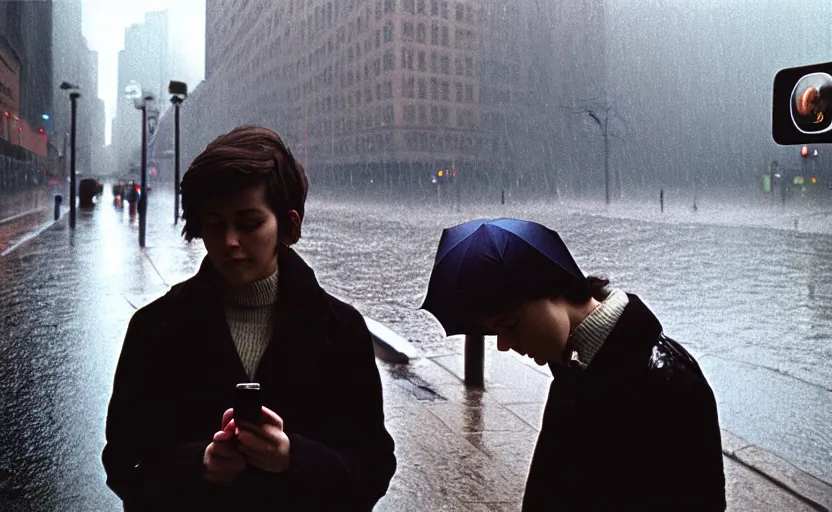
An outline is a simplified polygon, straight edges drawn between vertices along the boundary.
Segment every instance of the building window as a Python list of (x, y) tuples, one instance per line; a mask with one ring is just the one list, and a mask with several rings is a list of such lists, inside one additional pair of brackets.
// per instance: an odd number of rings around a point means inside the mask
[(416, 123), (416, 107), (413, 105), (408, 105), (404, 107), (403, 115), (405, 123), (412, 124)]
[(403, 89), (403, 96), (406, 98), (411, 98), (411, 99), (415, 97), (415, 79), (412, 75), (408, 77), (404, 77), (402, 81)]
[(423, 79), (419, 79), (418, 84), (418, 95), (419, 99), (426, 99), (427, 97), (427, 85), (425, 80)]
[(431, 52), (431, 59), (430, 69), (432, 73), (437, 73), (438, 60), (438, 56), (436, 52)]
[(426, 14), (426, 10), (425, 1), (427, 0), (416, 0), (416, 13), (419, 14)]
[(402, 48), (402, 69), (413, 70), (413, 50), (406, 48)]
[(384, 42), (387, 43), (394, 41), (394, 26), (392, 21), (388, 21), (384, 27)]
[(441, 72), (444, 74), (449, 75), (450, 73), (450, 58), (447, 56), (442, 56), (441, 59)]
[(439, 14), (439, 0), (431, 0), (431, 15), (434, 16), (438, 16)]
[(441, 16), (442, 18), (447, 20), (449, 12), (448, 7), (448, 3), (446, 0), (442, 0), (441, 3)]
[(402, 22), (402, 37), (403, 41), (409, 42), (413, 41), (415, 36), (414, 31), (414, 26), (412, 22)]
[(442, 83), (442, 100), (445, 101), (450, 101), (450, 85), (448, 82), (444, 81)]
[(424, 23), (418, 23), (416, 30), (416, 42), (424, 44), (426, 41), (426, 27)]
[(396, 0), (384, 0), (384, 13), (391, 13), (395, 12), (396, 2)]
[(427, 67), (425, 64), (425, 52), (419, 52), (419, 60), (418, 58), (419, 64), (419, 71), (427, 71)]
[(440, 124), (445, 125), (447, 125), (449, 122), (450, 113), (448, 108), (446, 107), (441, 107), (440, 112)]
[(455, 61), (455, 73), (457, 76), (461, 76), (464, 74), (464, 70), (462, 61), (460, 58), (456, 58)]
[(434, 45), (439, 45), (439, 37), (440, 29), (438, 24), (436, 23), (432, 23), (431, 28), (431, 44)]
[(438, 92), (439, 86), (438, 79), (432, 77), (431, 82), (431, 100), (438, 100)]
[(378, 77), (381, 73), (382, 69), (381, 63), (381, 59), (380, 58), (376, 58), (373, 62), (373, 66), (374, 76)]
[(473, 76), (473, 58), (471, 57), (466, 57), (465, 60), (466, 76)]
[(456, 102), (462, 103), (464, 100), (464, 91), (463, 84), (459, 83), (458, 82), (455, 86), (456, 92)]
[(466, 97), (465, 101), (468, 102), (473, 103), (474, 101), (474, 89), (473, 85), (466, 85), (465, 88), (465, 97)]
[(384, 109), (383, 120), (387, 125), (392, 125), (394, 122), (394, 109), (393, 105), (389, 105)]
[(428, 124), (427, 123), (427, 109), (425, 105), (420, 105), (418, 106), (419, 118), (419, 124), (424, 125)]
[(375, 37), (375, 48), (377, 49), (380, 47), (381, 43), (381, 32), (380, 30), (376, 30)]
[(391, 81), (387, 81), (384, 85), (384, 99), (391, 99), (393, 96), (393, 90), (392, 83)]
[(384, 54), (384, 63), (383, 68), (385, 72), (395, 70), (395, 57), (392, 51), (389, 51)]
[(415, 2), (414, 0), (404, 0), (403, 3), (403, 10), (408, 13), (412, 14), (416, 11), (415, 10), (414, 6)]
[(464, 13), (465, 7), (462, 3), (458, 3), (456, 6), (456, 21), (460, 22), (463, 21), (465, 12)]
[(449, 47), (449, 29), (447, 26), (443, 26), (442, 29), (442, 46), (447, 47)]
[(364, 92), (364, 97), (365, 95), (364, 102), (367, 103), (371, 103), (372, 101), (372, 92), (371, 88), (366, 88)]

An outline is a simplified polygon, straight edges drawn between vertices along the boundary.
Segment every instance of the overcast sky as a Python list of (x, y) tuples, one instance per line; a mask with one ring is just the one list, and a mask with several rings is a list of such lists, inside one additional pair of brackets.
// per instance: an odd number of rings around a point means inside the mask
[(118, 89), (118, 52), (124, 48), (124, 30), (132, 24), (143, 22), (145, 13), (154, 11), (169, 10), (170, 43), (175, 61), (172, 68), (179, 76), (170, 78), (186, 81), (192, 89), (204, 77), (205, 15), (205, 0), (83, 0), (83, 32), (92, 50), (99, 51), (99, 83), (98, 96), (105, 101), (107, 122), (106, 133), (106, 144), (110, 142), (111, 120), (114, 114)]

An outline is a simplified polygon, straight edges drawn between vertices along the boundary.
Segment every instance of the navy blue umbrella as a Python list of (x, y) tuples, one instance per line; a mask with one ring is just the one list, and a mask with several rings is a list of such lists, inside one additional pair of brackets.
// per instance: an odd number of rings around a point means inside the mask
[(492, 334), (482, 324), (482, 315), (501, 312), (501, 308), (515, 304), (517, 300), (536, 294), (558, 293), (586, 283), (586, 279), (558, 234), (554, 231), (538, 223), (523, 220), (503, 218), (490, 220), (475, 220), (443, 230), (424, 302), (421, 307), (434, 315), (444, 328), (448, 336), (458, 334)]

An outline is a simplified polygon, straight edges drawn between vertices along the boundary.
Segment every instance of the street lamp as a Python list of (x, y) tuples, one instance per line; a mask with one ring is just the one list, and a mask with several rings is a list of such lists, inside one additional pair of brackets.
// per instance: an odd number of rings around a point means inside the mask
[(179, 205), (180, 197), (180, 106), (187, 96), (187, 84), (183, 82), (170, 81), (168, 91), (172, 95), (171, 100), (175, 108), (175, 174), (174, 178), (175, 184), (175, 210), (174, 225), (177, 225), (180, 214), (180, 209)]
[(71, 147), (70, 170), (70, 228), (74, 230), (76, 223), (76, 131), (77, 99), (81, 96), (78, 86), (65, 81), (60, 86), (60, 90), (66, 90), (70, 91), (71, 110)]
[(147, 190), (147, 104), (154, 101), (154, 95), (148, 92), (146, 92), (134, 99), (134, 107), (142, 111), (142, 131), (141, 154), (141, 194), (138, 205), (139, 221), (139, 244), (141, 248), (145, 247), (146, 236)]

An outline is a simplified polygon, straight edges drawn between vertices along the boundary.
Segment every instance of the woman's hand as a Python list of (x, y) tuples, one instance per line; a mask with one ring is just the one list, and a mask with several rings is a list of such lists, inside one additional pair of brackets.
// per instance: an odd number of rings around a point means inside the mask
[(247, 462), (265, 471), (272, 472), (285, 472), (289, 466), (290, 443), (289, 439), (283, 430), (283, 420), (276, 413), (265, 407), (261, 407), (261, 425), (256, 425), (241, 421), (236, 427), (236, 432), (239, 450), (245, 455)]
[(206, 448), (203, 459), (205, 469), (204, 478), (209, 482), (216, 484), (226, 484), (235, 480), (246, 466), (246, 458), (239, 450), (235, 442), (235, 432), (237, 427), (233, 419), (233, 410), (229, 409), (224, 413), (222, 421), (222, 430), (216, 433), (211, 444)]

